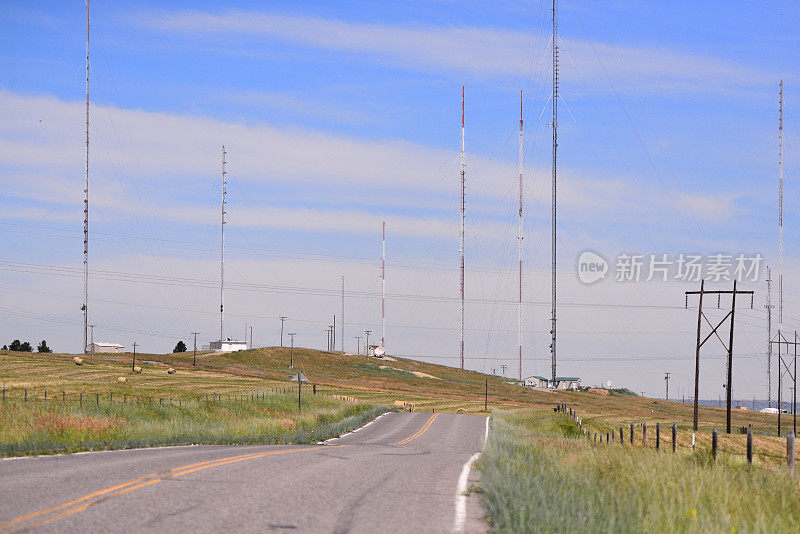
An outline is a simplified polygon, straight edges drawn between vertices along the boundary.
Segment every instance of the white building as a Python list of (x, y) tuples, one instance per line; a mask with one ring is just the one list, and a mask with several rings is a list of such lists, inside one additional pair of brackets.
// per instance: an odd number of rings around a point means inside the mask
[(92, 342), (87, 347), (87, 353), (121, 353), (125, 352), (124, 346), (119, 344), (107, 342)]
[(225, 340), (211, 341), (210, 344), (210, 349), (213, 350), (223, 352), (232, 352), (242, 350), (247, 350), (248, 346), (246, 341), (233, 340), (229, 338)]
[(532, 388), (539, 388), (543, 389), (547, 388), (551, 389), (568, 390), (578, 390), (581, 386), (581, 382), (579, 377), (557, 377), (554, 384), (550, 379), (539, 376), (531, 376), (524, 379), (524, 386)]

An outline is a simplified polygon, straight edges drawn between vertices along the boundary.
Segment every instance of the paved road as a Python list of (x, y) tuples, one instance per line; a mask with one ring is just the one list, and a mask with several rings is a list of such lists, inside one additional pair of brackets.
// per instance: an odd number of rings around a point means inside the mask
[(148, 449), (0, 460), (0, 533), (31, 529), (44, 532), (282, 532), (486, 532), (478, 496), (463, 497), (458, 490), (466, 486), (474, 475), (465, 467), (483, 445), (488, 426), (483, 416), (419, 413), (389, 413), (351, 434), (314, 446), (203, 446)]

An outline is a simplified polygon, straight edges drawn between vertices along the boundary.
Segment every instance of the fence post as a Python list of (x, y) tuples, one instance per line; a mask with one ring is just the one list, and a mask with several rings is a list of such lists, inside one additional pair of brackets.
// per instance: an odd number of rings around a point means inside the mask
[(47, 389), (45, 386), (44, 391), (44, 402), (46, 408), (47, 402)]
[(606, 444), (610, 443), (609, 442), (609, 432), (606, 432)]
[(620, 443), (621, 445), (624, 444), (623, 428), (624, 427), (620, 426), (619, 431)]
[(28, 389), (26, 385), (24, 388), (24, 402), (26, 405), (27, 401), (28, 393)]
[(647, 447), (646, 446), (647, 434), (647, 427), (646, 422), (643, 422), (642, 424), (643, 432), (642, 430), (643, 436), (643, 446)]
[(66, 390), (62, 389), (62, 402), (64, 405), (66, 401), (65, 400), (65, 391)]
[(611, 431), (611, 441), (614, 442), (616, 441), (615, 431), (613, 428)]
[(6, 387), (5, 383), (3, 383), (2, 388), (2, 401), (5, 402), (6, 392)]
[(795, 437), (793, 432), (787, 432), (787, 461), (790, 475), (794, 476), (795, 456)]
[(632, 423), (630, 423), (630, 444), (633, 445), (634, 445), (634, 424)]
[[(715, 461), (717, 457), (718, 441), (718, 433), (716, 428), (713, 428), (712, 433), (712, 456)], [(694, 432), (693, 434), (693, 451), (694, 449)]]
[(80, 397), (79, 404), (82, 409), (82, 400), (83, 396), (83, 392), (81, 389), (80, 393)]
[(113, 391), (110, 391), (109, 394), (110, 400), (110, 404), (114, 403), (113, 402)]
[(747, 434), (747, 457), (748, 463), (752, 464), (753, 456), (753, 441), (752, 428), (748, 427)]
[(656, 450), (659, 451), (660, 449), (660, 424), (658, 421), (656, 424)]
[(676, 423), (673, 423), (672, 428), (672, 450), (674, 454), (676, 452), (677, 444), (677, 427)]

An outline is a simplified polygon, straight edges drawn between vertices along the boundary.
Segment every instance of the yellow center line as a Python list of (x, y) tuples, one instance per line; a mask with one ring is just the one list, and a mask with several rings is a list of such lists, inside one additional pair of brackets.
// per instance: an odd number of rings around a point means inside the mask
[[(318, 450), (319, 446), (310, 448), (281, 450), (235, 456), (187, 465), (171, 469), (165, 472), (151, 474), (86, 495), (78, 499), (50, 508), (18, 517), (0, 525), (0, 531), (8, 527), (50, 513), (65, 510), (60, 513), (23, 527), (24, 530), (43, 525), (84, 510), (97, 503), (126, 494), (130, 492), (162, 481), (169, 478), (173, 478), (213, 467), (275, 455)], [(347, 445), (336, 445), (327, 448), (344, 447)], [(103, 498), (92, 501), (96, 497)], [(73, 505), (84, 503), (79, 506)]]
[(394, 445), (402, 445), (407, 443), (416, 439), (426, 432), (433, 422), (440, 414), (436, 413), (430, 417), (430, 418), (421, 429), (414, 434), (400, 441), (395, 443)]

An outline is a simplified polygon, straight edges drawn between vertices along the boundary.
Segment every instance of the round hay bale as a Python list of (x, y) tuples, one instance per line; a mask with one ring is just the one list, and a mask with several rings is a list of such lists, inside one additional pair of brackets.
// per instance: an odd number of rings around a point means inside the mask
[(133, 369), (133, 373), (137, 374), (141, 374), (142, 372), (142, 367), (138, 366), (134, 366)]
[(118, 377), (117, 380), (118, 383), (127, 383), (127, 378), (125, 377)]
[(177, 371), (173, 368), (170, 368), (167, 370), (168, 374), (175, 374), (176, 372)]
[(77, 356), (76, 355), (73, 359), (73, 360), (75, 364), (80, 366), (83, 365), (84, 360), (81, 358)]

